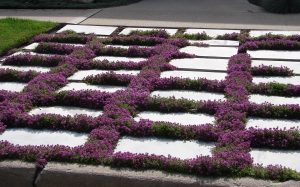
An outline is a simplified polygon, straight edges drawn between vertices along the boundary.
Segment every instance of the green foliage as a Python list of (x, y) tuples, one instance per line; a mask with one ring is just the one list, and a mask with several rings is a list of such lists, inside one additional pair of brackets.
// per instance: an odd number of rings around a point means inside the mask
[(46, 32), (59, 24), (51, 22), (36, 21), (23, 19), (8, 18), (4, 18), (6, 19), (0, 19), (0, 55), (2, 55), (12, 48), (17, 47), (28, 41), (34, 36), (41, 33)]

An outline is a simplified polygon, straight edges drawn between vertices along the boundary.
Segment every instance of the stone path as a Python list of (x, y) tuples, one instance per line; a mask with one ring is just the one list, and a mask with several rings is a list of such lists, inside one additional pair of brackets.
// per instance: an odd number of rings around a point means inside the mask
[[(241, 34), (242, 30), (220, 30), (206, 29), (205, 32), (214, 41), (214, 45), (205, 47), (193, 46), (187, 46), (180, 49), (180, 51), (190, 54), (195, 55), (195, 58), (173, 59), (170, 63), (179, 69), (171, 71), (165, 71), (160, 74), (161, 78), (168, 78), (173, 77), (181, 79), (186, 78), (193, 80), (204, 78), (212, 80), (224, 81), (226, 78), (227, 62), (231, 56), (237, 54), (239, 42), (230, 40), (226, 41), (216, 38), (220, 35), (233, 34)], [(114, 152), (146, 153), (166, 156), (170, 155), (177, 158), (184, 159), (196, 158), (197, 155), (211, 156), (211, 152), (215, 145), (214, 143), (207, 143), (199, 141), (185, 141), (181, 140), (173, 141), (160, 138), (135, 138), (127, 136), (123, 136), (116, 147)], [(58, 144), (67, 145), (72, 147), (84, 144), (88, 136), (83, 133), (81, 134), (63, 132), (51, 133), (45, 130), (38, 130), (34, 131), (23, 129), (17, 131), (11, 130), (7, 130), (0, 136), (0, 140), (6, 140), (12, 143), (26, 145), (41, 145)], [(250, 153), (256, 163), (265, 165), (270, 164), (279, 164), (300, 171), (299, 165), (295, 164), (300, 162), (300, 151), (267, 150), (253, 149)], [(123, 86), (101, 85), (88, 85), (82, 81), (86, 76), (107, 73), (105, 70), (96, 70), (94, 69), (88, 70), (81, 69), (67, 79), (71, 81), (64, 87), (56, 91), (69, 90), (77, 91), (84, 90), (90, 90), (105, 91), (111, 93), (128, 88)], [(186, 121), (191, 121), (198, 120), (202, 122), (214, 124), (213, 116), (206, 115), (199, 113), (198, 117), (189, 113), (159, 113), (161, 112), (148, 113), (145, 111), (137, 115), (135, 120), (146, 119), (156, 121), (161, 118), (164, 121), (174, 123), (174, 117), (179, 125), (190, 125)], [(249, 54), (259, 63), (253, 64), (256, 66), (263, 64), (268, 64), (272, 60), (277, 62), (277, 66), (285, 66), (285, 64), (299, 64), (300, 60), (300, 50), (288, 51), (268, 50), (270, 53), (261, 53), (260, 55), (250, 50)], [(207, 100), (225, 101), (226, 99), (223, 93), (218, 93), (188, 90), (156, 90), (152, 92), (150, 96), (185, 98), (190, 100), (209, 101)], [(100, 37), (110, 37), (112, 33), (117, 34), (130, 34), (125, 30), (138, 30), (129, 27), (121, 29), (116, 32), (119, 27), (78, 25), (68, 25), (58, 31), (58, 33), (70, 29), (76, 32), (84, 32), (85, 34), (94, 33)], [(74, 116), (76, 114), (83, 114), (94, 117), (102, 115), (102, 111), (89, 110), (83, 108), (55, 107), (42, 107), (36, 108), (28, 112), (29, 115), (33, 115), (49, 113)], [(300, 97), (267, 96), (267, 95), (252, 94), (249, 101), (257, 104), (268, 102), (276, 105), (283, 104), (300, 104)], [(258, 128), (265, 128), (269, 125), (274, 125), (271, 127), (300, 127), (298, 121), (292, 120), (282, 120), (276, 119), (276, 125), (273, 119), (259, 119), (251, 118), (247, 125), (247, 128), (251, 127)], [(298, 83), (300, 79), (299, 75), (295, 75), (284, 80), (280, 77), (270, 78), (265, 76), (259, 77), (254, 76), (254, 83), (265, 82), (263, 83), (280, 82), (294, 84)], [(148, 59), (142, 58), (136, 58), (132, 59), (128, 57), (102, 56), (96, 56), (93, 61), (106, 59), (110, 62), (128, 61), (132, 63), (139, 63)], [(34, 51), (39, 44), (34, 45), (30, 44), (15, 55), (25, 54), (35, 56), (43, 55), (50, 58), (54, 54), (40, 54)], [(17, 84), (14, 82), (1, 83), (0, 82), (0, 89), (10, 91), (21, 92), (27, 84), (23, 84), (19, 86), (7, 84)], [(116, 74), (136, 76), (141, 72), (132, 70), (123, 70), (119, 71), (114, 71)], [(201, 34), (204, 30), (194, 29), (185, 30), (186, 33), (197, 33)], [(49, 137), (49, 141), (36, 142), (40, 139), (40, 135)], [(179, 29), (167, 30), (172, 36), (177, 32), (181, 32)], [(290, 66), (296, 71), (300, 71), (299, 66)], [(10, 57), (6, 57), (1, 60), (3, 64)], [(288, 32), (282, 31), (278, 34), (289, 34)], [(22, 69), (22, 66), (17, 67), (11, 66), (8, 68), (17, 68)], [(234, 46), (225, 44), (235, 42)], [(220, 63), (220, 66), (214, 65), (210, 63)], [(0, 68), (7, 68), (5, 65), (1, 64)], [(28, 67), (24, 67), (23, 71), (28, 71)], [(77, 46), (73, 44), (61, 44), (66, 46), (68, 45)], [(109, 47), (114, 48), (113, 43)], [(216, 45), (221, 42), (223, 45)], [(55, 138), (55, 142), (50, 141)], [(256, 126), (259, 124), (263, 126)]]

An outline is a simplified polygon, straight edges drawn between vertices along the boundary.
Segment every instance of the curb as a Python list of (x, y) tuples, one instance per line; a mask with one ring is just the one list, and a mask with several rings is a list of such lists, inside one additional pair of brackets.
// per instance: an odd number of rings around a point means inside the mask
[(74, 164), (65, 164), (53, 162), (49, 162), (37, 178), (37, 179), (33, 185), (34, 175), (36, 171), (35, 164), (19, 161), (2, 161), (0, 164), (0, 186), (19, 187), (69, 187), (69, 186), (76, 187), (147, 187), (209, 187), (244, 187), (267, 186), (286, 187), (284, 186), (295, 187), (300, 187), (300, 181), (289, 181), (282, 183), (277, 183), (270, 181), (260, 180), (249, 178), (242, 178), (238, 179), (226, 178), (197, 177), (188, 175), (176, 174), (153, 170), (141, 171), (137, 171), (130, 169), (117, 169), (104, 166), (94, 166)]

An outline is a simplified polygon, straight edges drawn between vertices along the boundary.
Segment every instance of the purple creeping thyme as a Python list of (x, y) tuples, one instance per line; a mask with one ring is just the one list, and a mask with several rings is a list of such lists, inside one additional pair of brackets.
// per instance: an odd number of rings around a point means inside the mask
[(289, 97), (290, 96), (300, 96), (300, 86), (298, 85), (287, 84), (273, 83), (261, 83), (257, 84), (253, 84), (247, 88), (252, 93), (267, 95), (272, 95), (285, 96)]
[(55, 55), (50, 57), (46, 56), (37, 55), (25, 54), (20, 54), (18, 55), (10, 56), (4, 60), (3, 65), (25, 66), (34, 66), (53, 67), (59, 65), (60, 62), (64, 61), (64, 57), (63, 56)]
[[(179, 52), (181, 47), (189, 45), (188, 41), (178, 36), (170, 37), (161, 32), (137, 33), (127, 36), (114, 36), (107, 38), (98, 38), (94, 35), (83, 35), (68, 31), (60, 34), (46, 34), (38, 36), (33, 40), (42, 44), (36, 50), (45, 53), (69, 54), (65, 56), (45, 56), (21, 55), (8, 58), (4, 63), (12, 65), (42, 66), (53, 67), (49, 73), (41, 73), (32, 78), (23, 92), (19, 93), (0, 91), (0, 133), (4, 132), (6, 128), (25, 128), (73, 131), (90, 134), (86, 144), (72, 148), (65, 146), (23, 146), (13, 145), (5, 141), (0, 141), (0, 159), (19, 159), (36, 163), (37, 168), (43, 168), (48, 161), (75, 162), (86, 164), (103, 164), (115, 167), (129, 167), (139, 169), (158, 169), (171, 172), (176, 172), (206, 176), (250, 176), (258, 178), (284, 181), (289, 179), (300, 180), (300, 173), (277, 166), (262, 167), (254, 165), (249, 152), (252, 147), (264, 148), (299, 149), (299, 132), (294, 129), (285, 130), (271, 129), (245, 129), (247, 116), (269, 117), (299, 119), (300, 113), (299, 105), (286, 105), (282, 106), (266, 105), (258, 105), (248, 102), (248, 95), (252, 92), (262, 92), (272, 94), (298, 93), (296, 85), (252, 85), (252, 76), (255, 72), (284, 75), (292, 72), (285, 68), (261, 67), (257, 69), (251, 68), (251, 58), (246, 54), (238, 54), (229, 59), (226, 81), (219, 81), (202, 79), (196, 80), (173, 78), (160, 78), (160, 72), (168, 70), (173, 70), (177, 68), (167, 63), (173, 58), (189, 58), (194, 56)], [(145, 154), (120, 153), (114, 153), (118, 140), (123, 136), (150, 137), (158, 137), (183, 140), (195, 140), (213, 142), (216, 146), (212, 151), (212, 156), (200, 156), (196, 158), (185, 160), (169, 157)], [(67, 78), (79, 70), (89, 70), (91, 69), (120, 70), (118, 69), (141, 70), (137, 76), (125, 75), (119, 75), (111, 73), (86, 77), (84, 81), (91, 84), (107, 84), (128, 85), (126, 89), (111, 93), (89, 90), (56, 92), (68, 83)], [(134, 121), (133, 117), (143, 110), (149, 111), (172, 112), (207, 113), (215, 116), (216, 124), (204, 124), (185, 126), (176, 123), (154, 122), (147, 120)], [(197, 102), (184, 99), (150, 97), (150, 93), (157, 89), (175, 89), (201, 90), (225, 93), (227, 100), (223, 102), (209, 101), (203, 101)], [(32, 115), (27, 114), (33, 107), (44, 106), (64, 106), (62, 105), (103, 110), (103, 114), (94, 118), (86, 115), (66, 116), (52, 114)], [(248, 49), (256, 49), (256, 46), (264, 48), (274, 47), (280, 49), (285, 46), (298, 48), (296, 42), (288, 40), (279, 40), (274, 41), (250, 42), (241, 47), (242, 51)], [(92, 60), (97, 55), (133, 56), (141, 56), (149, 58), (142, 62), (113, 62)], [(221, 39), (240, 39), (244, 36), (234, 33), (218, 37)], [(128, 49), (112, 48), (105, 48), (106, 44), (127, 45), (133, 46)], [(61, 43), (80, 43), (86, 46), (80, 47), (68, 46)], [(140, 48), (132, 45), (139, 45), (152, 46), (151, 48)], [(22, 75), (9, 72), (19, 80)]]
[(274, 76), (289, 77), (294, 75), (294, 74), (293, 70), (289, 69), (289, 68), (284, 66), (278, 67), (271, 66), (260, 65), (260, 66), (251, 68), (251, 72), (253, 76)]
[(6, 129), (6, 125), (3, 124), (5, 123), (0, 122), (0, 136)]
[(28, 82), (38, 75), (38, 74), (40, 74), (35, 71), (30, 71), (32, 70), (25, 72), (19, 71), (11, 69), (0, 69), (0, 82)]
[(146, 36), (155, 37), (164, 38), (168, 38), (171, 36), (164, 30), (155, 30), (145, 31), (138, 30), (134, 31), (131, 31), (129, 34), (129, 36), (133, 35), (140, 36)]
[(68, 43), (81, 44), (85, 44), (95, 38), (96, 38), (96, 35), (88, 34), (90, 35), (79, 34), (75, 32), (71, 31), (65, 31), (65, 32), (53, 34), (41, 34), (33, 38), (32, 42), (51, 42)]
[(296, 40), (282, 39), (273, 39), (273, 38), (271, 39), (254, 41), (250, 41), (246, 42), (240, 46), (238, 51), (241, 53), (246, 53), (248, 49), (249, 50), (299, 50), (300, 48), (300, 42)]

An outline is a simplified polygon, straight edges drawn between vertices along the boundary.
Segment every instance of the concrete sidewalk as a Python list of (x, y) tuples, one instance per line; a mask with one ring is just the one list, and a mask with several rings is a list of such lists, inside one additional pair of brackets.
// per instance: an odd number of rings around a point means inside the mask
[(162, 27), (186, 27), (219, 28), (254, 29), (296, 30), (300, 30), (300, 14), (290, 14), (286, 15), (267, 13), (260, 8), (251, 4), (246, 0), (144, 0), (138, 3), (125, 6), (103, 9), (63, 10), (24, 10), (0, 9), (0, 17), (10, 16), (42, 20), (48, 20), (67, 23), (103, 25), (145, 26)]
[(80, 23), (86, 19), (87, 18), (101, 11), (101, 9), (48, 9), (0, 9), (0, 18), (11, 17), (24, 18), (37, 20), (46, 21), (50, 21), (64, 23), (69, 23), (76, 24)]
[(83, 22), (83, 24), (92, 24), (136, 26), (150, 26), (173, 27), (202, 27), (213, 28), (264, 29), (297, 30), (300, 30), (300, 14), (295, 14), (283, 15), (267, 13), (260, 8), (251, 4), (246, 0), (143, 0), (141, 2), (127, 6), (112, 8), (107, 8)]

